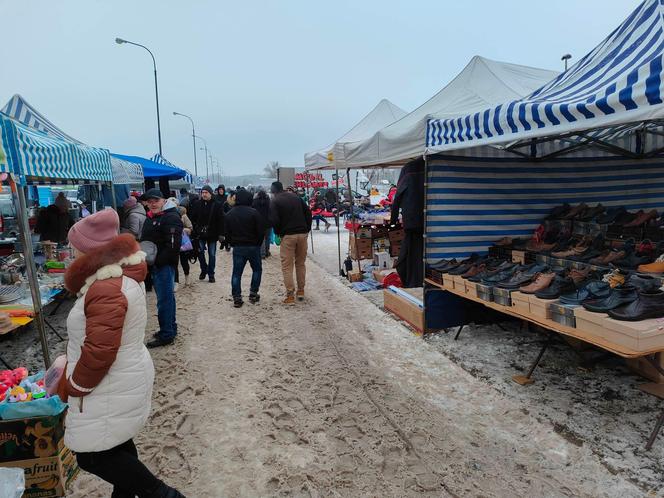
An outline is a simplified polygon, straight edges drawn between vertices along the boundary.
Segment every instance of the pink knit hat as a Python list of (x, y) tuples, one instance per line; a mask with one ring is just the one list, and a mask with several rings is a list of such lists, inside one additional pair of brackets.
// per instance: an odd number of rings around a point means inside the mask
[(119, 218), (117, 213), (112, 209), (106, 209), (82, 219), (72, 226), (68, 234), (68, 240), (72, 246), (83, 253), (87, 253), (110, 242), (118, 235), (119, 227)]

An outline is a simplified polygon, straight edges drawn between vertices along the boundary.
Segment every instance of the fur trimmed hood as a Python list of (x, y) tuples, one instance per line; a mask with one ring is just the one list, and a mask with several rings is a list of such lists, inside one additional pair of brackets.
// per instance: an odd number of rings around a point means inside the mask
[(145, 253), (141, 251), (139, 245), (131, 234), (121, 234), (107, 244), (78, 258), (74, 262), (67, 270), (65, 274), (65, 286), (67, 290), (79, 296), (85, 294), (94, 281), (120, 277), (124, 275), (140, 283), (145, 280), (147, 273), (147, 266), (145, 262)]

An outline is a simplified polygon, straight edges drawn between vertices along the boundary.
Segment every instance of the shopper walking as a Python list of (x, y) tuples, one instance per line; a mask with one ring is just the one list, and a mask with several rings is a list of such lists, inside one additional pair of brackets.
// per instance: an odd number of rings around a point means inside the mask
[(146, 325), (146, 300), (143, 282), (148, 271), (144, 254), (131, 234), (118, 235), (120, 217), (110, 208), (84, 218), (69, 230), (69, 240), (76, 258), (65, 274), (66, 289), (78, 297), (67, 319), (68, 340), (66, 373), (61, 378), (58, 394), (70, 406), (66, 416), (65, 445), (74, 451), (80, 468), (97, 476), (113, 485), (112, 497), (130, 497), (178, 498), (184, 496), (160, 480), (140, 461), (133, 439), (141, 430), (149, 416), (154, 377), (154, 367), (150, 356), (143, 343)]
[[(190, 286), (191, 282), (189, 277), (190, 273), (190, 259), (194, 250), (192, 244), (192, 249), (187, 251), (183, 251), (181, 246), (180, 257), (180, 262), (185, 278), (184, 286)], [(180, 206), (177, 208), (183, 224), (183, 232), (189, 239), (192, 242), (191, 238), (193, 230), (193, 225), (187, 214), (186, 207)]]
[(261, 217), (265, 229), (263, 242), (261, 245), (261, 257), (264, 259), (270, 256), (271, 230), (269, 219), (270, 201), (269, 196), (262, 187), (257, 193), (252, 203), (252, 207), (257, 210)]
[(326, 233), (329, 230), (330, 224), (327, 220), (323, 215), (325, 208), (324, 202), (320, 197), (320, 191), (316, 191), (311, 199), (310, 198), (309, 204), (312, 214), (312, 221), (316, 221), (316, 226), (314, 230), (320, 230), (320, 221), (323, 221), (325, 224), (325, 229)]
[(144, 225), (141, 240), (143, 242), (151, 242), (154, 246), (155, 256), (150, 268), (153, 286), (157, 296), (157, 307), (159, 330), (147, 345), (148, 349), (172, 344), (177, 334), (176, 309), (176, 303), (174, 289), (174, 279), (178, 264), (183, 228), (183, 224), (173, 202), (165, 200), (160, 190), (155, 188), (147, 191), (145, 195), (150, 209), (147, 219)]
[(286, 290), (286, 297), (283, 304), (294, 304), (296, 295), (295, 283), (293, 277), (293, 268), (295, 267), (297, 286), (297, 296), (298, 300), (304, 299), (305, 292), (307, 241), (312, 222), (312, 214), (306, 202), (295, 194), (284, 191), (282, 182), (273, 182), (271, 190), (274, 195), (270, 207), (270, 222), (275, 232), (281, 239), (281, 247), (280, 252), (283, 277)]
[(261, 247), (265, 231), (264, 221), (260, 213), (252, 207), (252, 194), (242, 188), (236, 194), (235, 205), (226, 216), (226, 237), (232, 248), (233, 266), (231, 283), (234, 305), (237, 309), (243, 305), (241, 286), (242, 275), (247, 262), (251, 265), (252, 272), (249, 299), (250, 303), (256, 303), (260, 300), (259, 291), (262, 274)]
[(142, 233), (142, 229), (146, 219), (146, 212), (143, 206), (139, 204), (135, 197), (131, 196), (123, 202), (124, 218), (121, 228), (121, 233), (128, 233), (134, 236), (135, 239), (139, 239)]
[[(224, 214), (222, 205), (213, 199), (213, 193), (212, 189), (209, 185), (205, 185), (201, 192), (201, 198), (195, 205), (191, 217), (196, 235), (199, 240), (199, 260), (201, 272), (198, 280), (204, 280), (208, 276), (210, 284), (215, 282), (215, 273), (217, 246), (217, 241), (222, 242), (225, 240), (224, 235)], [(208, 257), (207, 262), (206, 260), (206, 250)]]

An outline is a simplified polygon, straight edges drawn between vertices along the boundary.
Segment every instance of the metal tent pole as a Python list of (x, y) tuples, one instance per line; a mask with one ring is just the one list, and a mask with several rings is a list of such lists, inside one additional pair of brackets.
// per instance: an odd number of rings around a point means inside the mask
[(35, 316), (34, 318), (40, 338), (45, 366), (48, 368), (51, 363), (45, 327), (42, 315), (41, 297), (34, 258), (32, 242), (27, 215), (26, 197), (22, 186), (17, 186), (13, 175), (9, 175), (10, 186), (15, 203), (18, 206), (17, 213), (20, 228), (19, 233), (22, 243), (27, 275), (29, 282)]
[(112, 200), (112, 205), (113, 209), (117, 211), (118, 210), (116, 196), (114, 184), (111, 180), (110, 185)]
[(336, 175), (336, 197), (337, 201), (336, 210), (335, 217), (336, 215), (337, 234), (338, 250), (338, 263), (339, 275), (343, 277), (344, 273), (342, 268), (341, 255), (340, 229), (340, 224), (341, 222), (339, 214), (340, 207), (339, 186), (339, 171), (337, 167), (335, 171)]
[[(310, 198), (309, 187), (310, 184), (309, 179), (309, 173), (305, 171), (305, 176), (306, 194), (307, 198)], [(314, 240), (313, 231), (312, 227), (310, 227), (310, 231), (311, 247), (312, 254), (315, 254), (314, 245)], [(309, 204), (309, 202), (307, 199), (307, 204)]]
[[(428, 158), (425, 154), (424, 159), (424, 202), (423, 225), (423, 263), (423, 275), (426, 276), (427, 252), (427, 214), (428, 178)], [(426, 295), (427, 291), (426, 287), (427, 283), (423, 281), (423, 331), (422, 336), (423, 338), (427, 331), (427, 302)], [(461, 327), (458, 333), (460, 333)]]
[(353, 194), (351, 186), (350, 172), (350, 168), (347, 168), (347, 175), (349, 194), (351, 213), (351, 228), (355, 244), (355, 250), (357, 258), (358, 268), (359, 272), (362, 273), (360, 258), (359, 249), (357, 243), (357, 232), (354, 226), (355, 222), (354, 201)]

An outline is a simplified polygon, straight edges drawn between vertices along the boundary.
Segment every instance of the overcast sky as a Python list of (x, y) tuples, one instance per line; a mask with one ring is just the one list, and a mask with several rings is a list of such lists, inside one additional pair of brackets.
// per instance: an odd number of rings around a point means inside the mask
[[(474, 55), (543, 68), (561, 70), (560, 55), (569, 51), (578, 60), (614, 29), (640, 2), (633, 0), (525, 0), (423, 1), (358, 0), (188, 1), (152, 0), (74, 1), (0, 0), (2, 23), (0, 106), (17, 92), (65, 132), (91, 145), (106, 147), (115, 152), (149, 157), (158, 151), (152, 65), (149, 54), (138, 47), (114, 44), (117, 36), (149, 46), (157, 58), (164, 157), (193, 171), (192, 127), (185, 118), (172, 116), (173, 110), (190, 115), (226, 174), (258, 173), (268, 161), (279, 160), (283, 165), (302, 166), (304, 153), (328, 145), (359, 121), (382, 97), (409, 111), (425, 101), (454, 77)], [(204, 154), (199, 152), (199, 173), (205, 169)]]

